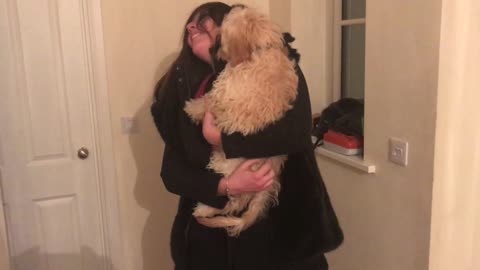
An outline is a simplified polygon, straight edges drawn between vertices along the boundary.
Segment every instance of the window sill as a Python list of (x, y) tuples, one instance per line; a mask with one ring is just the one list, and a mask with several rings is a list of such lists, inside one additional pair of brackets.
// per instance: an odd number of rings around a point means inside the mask
[(320, 146), (315, 149), (315, 153), (320, 156), (326, 157), (346, 165), (362, 171), (369, 174), (372, 174), (376, 172), (376, 166), (363, 160), (360, 156), (349, 156), (340, 154), (327, 149), (322, 146)]

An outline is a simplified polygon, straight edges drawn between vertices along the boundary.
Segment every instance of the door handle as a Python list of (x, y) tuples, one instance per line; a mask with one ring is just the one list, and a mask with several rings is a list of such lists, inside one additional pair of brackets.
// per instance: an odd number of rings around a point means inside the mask
[(81, 147), (77, 152), (77, 156), (81, 159), (83, 160), (88, 158), (89, 154), (89, 150), (85, 147)]

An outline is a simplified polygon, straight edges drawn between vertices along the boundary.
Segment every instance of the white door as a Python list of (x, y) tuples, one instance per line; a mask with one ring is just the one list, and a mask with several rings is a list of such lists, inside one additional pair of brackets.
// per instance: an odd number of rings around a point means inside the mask
[[(13, 268), (17, 270), (91, 270), (104, 269), (106, 263), (104, 259), (105, 251), (102, 216), (99, 195), (96, 153), (94, 142), (94, 121), (90, 91), (92, 83), (89, 43), (85, 11), (87, 3), (83, 0), (0, 0), (0, 124), (1, 146), (0, 159), (6, 212)], [(83, 147), (89, 150), (89, 156), (84, 159), (79, 158), (77, 151)]]

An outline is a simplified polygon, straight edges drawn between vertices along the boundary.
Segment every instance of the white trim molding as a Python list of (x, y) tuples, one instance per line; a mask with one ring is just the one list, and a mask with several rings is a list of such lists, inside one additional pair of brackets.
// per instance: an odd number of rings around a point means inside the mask
[(340, 25), (343, 26), (355, 25), (362, 24), (366, 24), (366, 19), (364, 18), (360, 18), (362, 19), (353, 19), (345, 20), (341, 20)]
[(361, 156), (355, 155), (350, 156), (337, 153), (326, 148), (322, 146), (320, 146), (315, 149), (315, 151), (318, 156), (322, 156), (341, 163), (353, 168), (357, 169), (365, 173), (371, 174), (376, 173), (376, 166), (372, 163), (365, 161)]
[(87, 0), (84, 8), (84, 12), (88, 25), (87, 29), (88, 33), (91, 63), (91, 76), (93, 84), (91, 96), (92, 100), (92, 110), (95, 120), (95, 139), (98, 161), (98, 174), (100, 181), (100, 200), (102, 204), (102, 209), (104, 225), (105, 245), (105, 249), (107, 253), (108, 261), (105, 269), (118, 270), (125, 270), (123, 242), (122, 236), (119, 204), (118, 195), (118, 188), (115, 165), (114, 153), (108, 90), (103, 34), (103, 27), (101, 11), (101, 0)]
[(5, 206), (3, 198), (2, 173), (1, 159), (0, 161), (0, 269), (6, 269), (6, 270), (10, 269), (10, 254), (9, 250), (8, 237), (6, 225), (7, 225), (6, 221), (6, 217), (4, 208)]
[(439, 60), (439, 69), (436, 129), (432, 210), (429, 266), (429, 270), (466, 269), (480, 269), (480, 200), (480, 124), (480, 113), (478, 109), (478, 102), (480, 98), (480, 92), (478, 88), (478, 73), (480, 69), (480, 15), (480, 2), (476, 0), (444, 0), (442, 4), (442, 15)]
[(342, 0), (333, 0), (333, 6), (331, 6), (331, 14), (333, 14), (332, 21), (332, 33), (327, 40), (332, 40), (332, 49), (331, 53), (333, 57), (332, 61), (333, 79), (332, 91), (333, 101), (338, 101), (341, 97), (341, 83), (342, 61), (342, 26), (360, 25), (362, 24), (366, 25), (366, 18), (359, 18), (343, 20), (342, 15)]
[(333, 101), (338, 101), (341, 97), (341, 72), (342, 68), (341, 63), (342, 52), (341, 48), (342, 40), (342, 0), (334, 0), (333, 10), (332, 11), (333, 17), (332, 34), (333, 32), (332, 40), (332, 53), (333, 57), (332, 61), (333, 79), (333, 84), (332, 91)]

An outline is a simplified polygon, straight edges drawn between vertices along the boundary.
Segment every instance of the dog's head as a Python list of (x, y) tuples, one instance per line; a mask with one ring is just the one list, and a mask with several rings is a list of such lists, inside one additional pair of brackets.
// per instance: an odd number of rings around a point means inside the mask
[(283, 36), (279, 27), (275, 24), (265, 15), (251, 8), (243, 7), (234, 7), (225, 18), (221, 27), (221, 46), (218, 55), (219, 58), (235, 65), (249, 59), (252, 53), (256, 50), (269, 49), (273, 48), (280, 49), (284, 47)]

